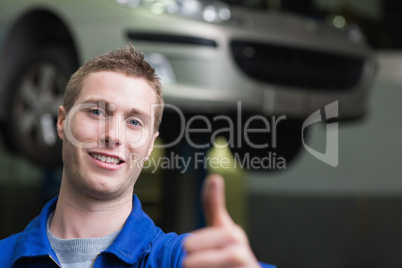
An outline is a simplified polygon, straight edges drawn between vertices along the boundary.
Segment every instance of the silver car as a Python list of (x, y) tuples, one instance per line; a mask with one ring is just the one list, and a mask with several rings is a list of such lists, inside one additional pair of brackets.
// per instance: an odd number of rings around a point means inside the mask
[[(65, 84), (73, 71), (87, 59), (125, 45), (130, 42), (143, 52), (157, 71), (163, 83), (165, 102), (173, 107), (178, 107), (184, 115), (203, 115), (212, 120), (214, 115), (224, 114), (231, 118), (240, 116), (257, 115), (269, 117), (275, 115), (287, 115), (287, 121), (284, 150), (295, 154), (300, 134), (300, 122), (313, 112), (334, 101), (339, 101), (339, 119), (354, 119), (364, 116), (366, 109), (366, 100), (375, 70), (375, 62), (370, 51), (351, 28), (337, 29), (325, 23), (295, 15), (267, 11), (251, 6), (253, 2), (233, 5), (231, 1), (187, 0), (1, 0), (0, 6), (0, 118), (8, 146), (41, 165), (53, 166), (60, 163), (60, 146), (54, 126)], [(174, 140), (177, 135), (177, 110), (167, 107), (162, 133), (167, 133), (165, 140)], [(253, 149), (250, 145), (231, 149), (245, 152)], [(214, 129), (221, 127), (215, 119)], [(269, 137), (264, 135), (256, 139), (265, 139)], [(294, 145), (288, 145), (295, 139)]]

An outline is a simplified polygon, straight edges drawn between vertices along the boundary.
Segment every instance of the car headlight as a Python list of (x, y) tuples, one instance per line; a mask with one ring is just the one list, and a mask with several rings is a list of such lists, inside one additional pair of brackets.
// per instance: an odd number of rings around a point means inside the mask
[(145, 53), (144, 56), (145, 56), (145, 60), (154, 68), (156, 73), (160, 79), (162, 85), (165, 86), (176, 83), (176, 77), (172, 68), (170, 62), (168, 58), (162, 54), (158, 53)]
[(164, 14), (162, 13), (174, 14), (185, 17), (204, 21), (214, 23), (220, 23), (228, 21), (231, 19), (231, 11), (228, 5), (222, 2), (216, 1), (192, 0), (113, 0), (121, 5), (132, 8), (140, 7), (140, 6), (148, 8), (151, 11), (156, 14)]

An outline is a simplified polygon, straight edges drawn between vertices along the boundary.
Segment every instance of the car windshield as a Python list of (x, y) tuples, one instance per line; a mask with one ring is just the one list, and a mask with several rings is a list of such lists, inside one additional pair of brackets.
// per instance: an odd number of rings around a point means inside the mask
[[(231, 6), (236, 6), (249, 8), (261, 10), (273, 10), (286, 12), (293, 13), (310, 17), (317, 18), (322, 16), (326, 14), (326, 12), (321, 10), (321, 8), (317, 5), (316, 0), (291, 0), (287, 1), (281, 0), (218, 0)], [(209, 2), (210, 0), (198, 0), (201, 1), (205, 1)]]
[(267, 1), (265, 0), (220, 0), (220, 2), (227, 3), (225, 4), (232, 5), (246, 7), (250, 8), (254, 8), (258, 9), (267, 10), (268, 8)]

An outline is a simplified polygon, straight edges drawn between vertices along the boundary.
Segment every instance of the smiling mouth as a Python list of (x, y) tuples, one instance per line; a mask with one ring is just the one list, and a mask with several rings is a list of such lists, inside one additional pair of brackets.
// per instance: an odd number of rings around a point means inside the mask
[(118, 165), (122, 163), (123, 161), (116, 157), (106, 156), (106, 155), (90, 153), (91, 156), (96, 159), (102, 162), (104, 162), (110, 164)]

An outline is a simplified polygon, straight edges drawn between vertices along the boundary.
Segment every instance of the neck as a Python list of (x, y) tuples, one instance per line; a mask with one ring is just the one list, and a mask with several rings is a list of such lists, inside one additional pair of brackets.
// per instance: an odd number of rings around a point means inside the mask
[(50, 224), (50, 232), (55, 236), (59, 238), (66, 239), (80, 238), (99, 237), (105, 236), (121, 229), (132, 210), (132, 195), (128, 195), (117, 200), (102, 200), (80, 195), (68, 190), (66, 184), (62, 181), (59, 198), (57, 203), (55, 212), (52, 220)]

